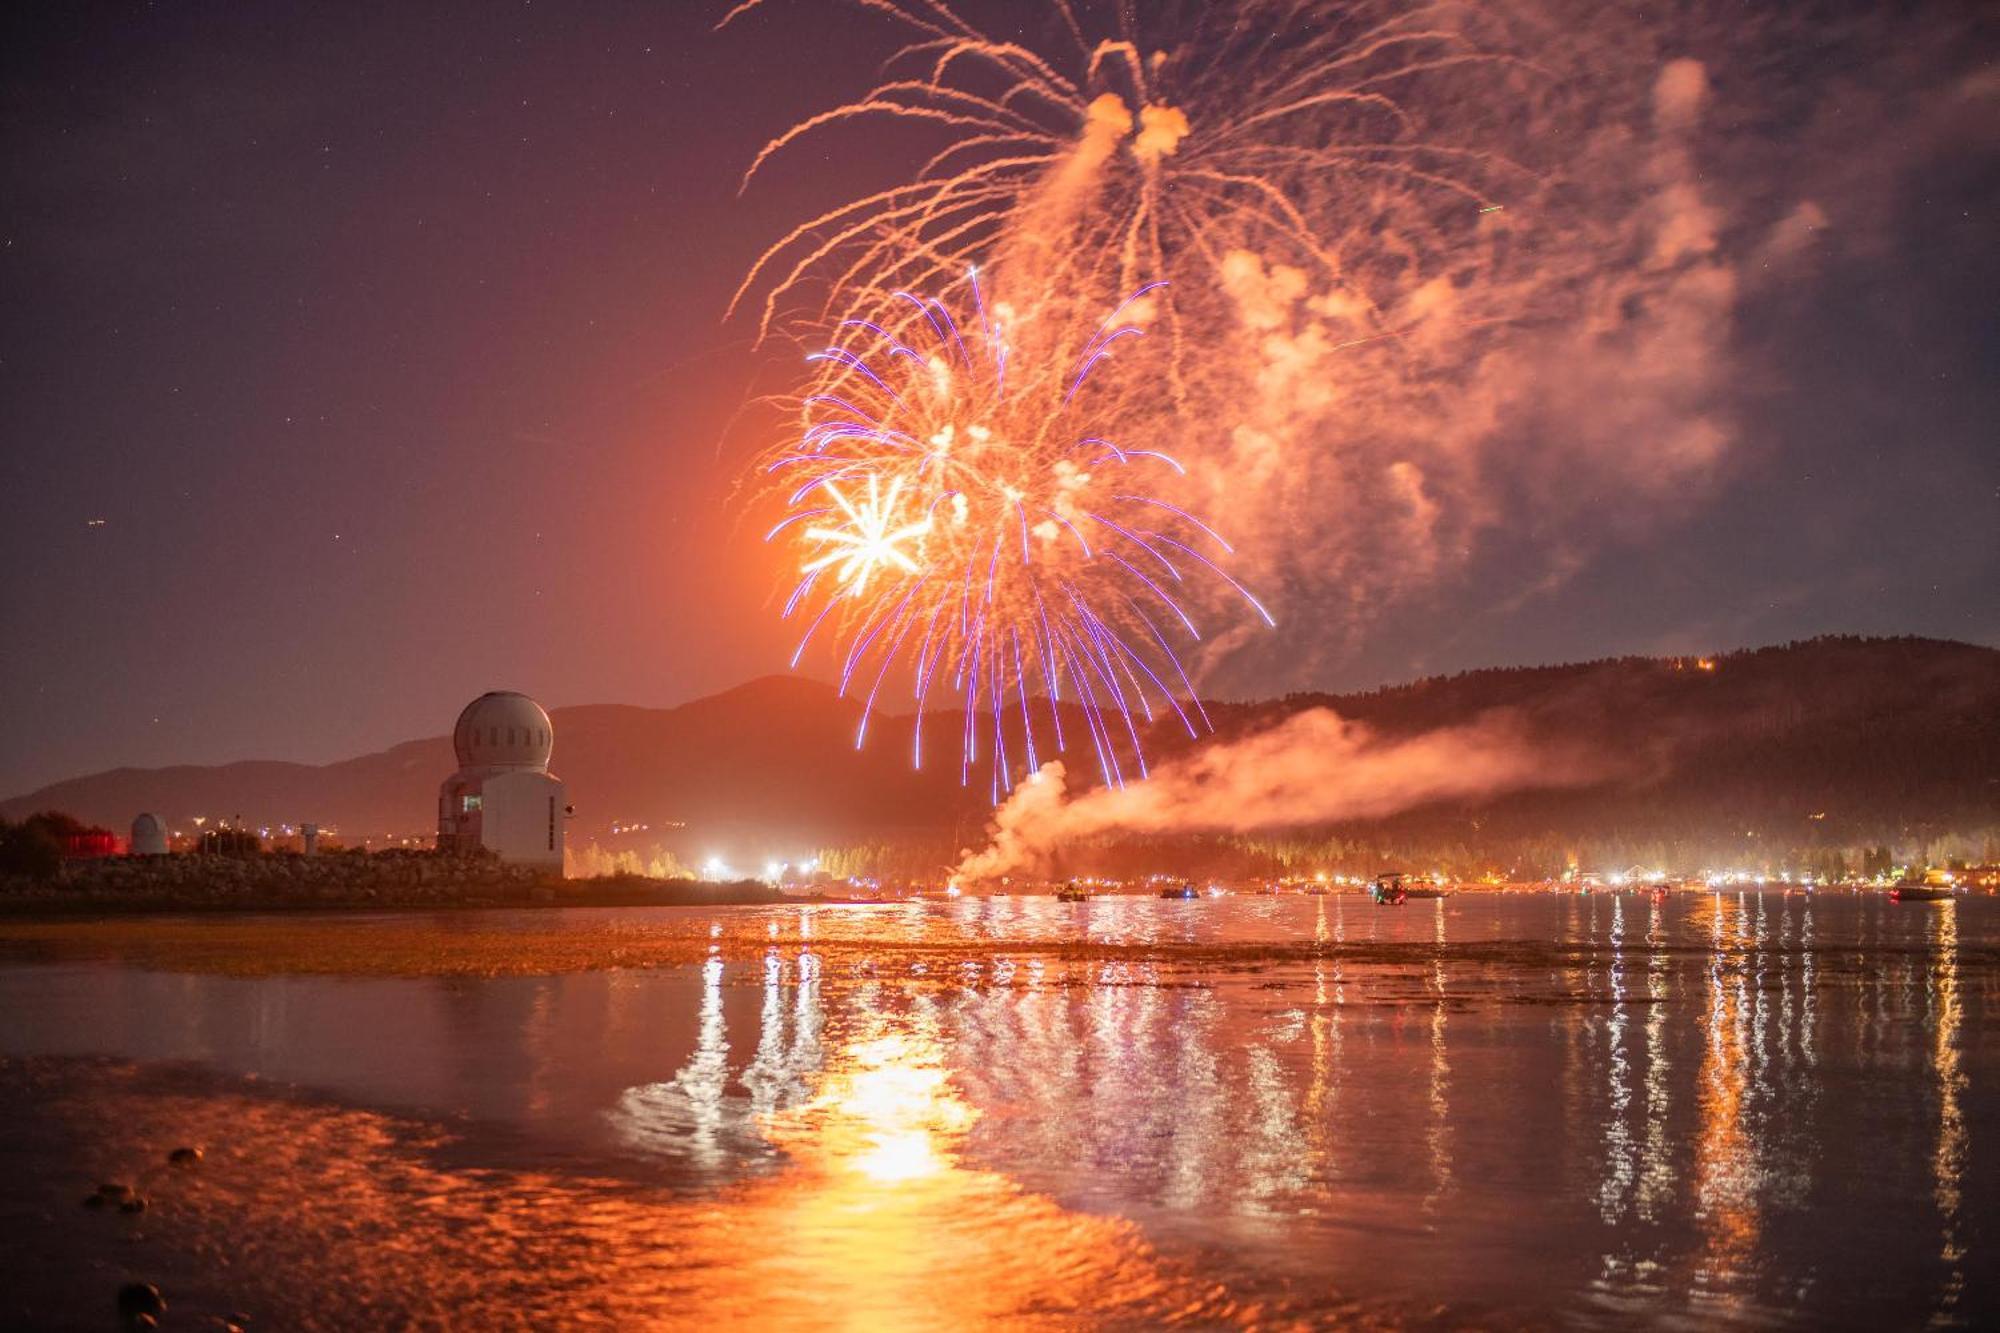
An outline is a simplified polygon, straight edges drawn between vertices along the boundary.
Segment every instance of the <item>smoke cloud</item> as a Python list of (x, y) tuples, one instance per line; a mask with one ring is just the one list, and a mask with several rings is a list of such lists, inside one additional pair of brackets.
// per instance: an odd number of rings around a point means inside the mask
[(1060, 846), (1104, 835), (1235, 833), (1382, 817), (1438, 801), (1492, 797), (1511, 791), (1586, 784), (1608, 776), (1606, 767), (1580, 751), (1537, 741), (1517, 715), (1503, 711), (1485, 714), (1467, 724), (1393, 739), (1324, 708), (1310, 708), (1243, 739), (1214, 743), (1158, 768), (1146, 782), (1069, 794), (1061, 761), (1047, 763), (995, 812), (989, 847), (965, 854), (956, 873), (975, 880), (1037, 871)]
[[(1228, 251), (1218, 271), (1224, 299), (1213, 326), (1243, 371), (1234, 395), (1212, 415), (1226, 425), (1186, 448), (1206, 488), (1200, 505), (1241, 547), (1237, 571), (1277, 602), (1285, 653), (1302, 681), (1344, 657), (1382, 609), (1453, 584), (1499, 542), (1538, 553), (1512, 568), (1528, 588), (1555, 586), (1604, 546), (1645, 541), (1701, 503), (1727, 473), (1739, 438), (1737, 320), (1746, 287), (1781, 276), (1752, 259), (1807, 248), (1825, 216), (1809, 201), (1729, 247), (1723, 239), (1733, 221), (1697, 150), (1714, 95), (1703, 63), (1679, 58), (1620, 72), (1622, 83), (1593, 97), (1596, 110), (1624, 103), (1593, 130), (1578, 129), (1576, 108), (1531, 117), (1564, 145), (1568, 161), (1550, 166), (1539, 184), (1502, 180), (1491, 210), (1442, 209), (1435, 197), (1397, 182), (1369, 195), (1306, 201), (1315, 216), (1355, 218), (1337, 279), (1255, 242)], [(1203, 664), (1212, 684), (1233, 679), (1225, 663), (1241, 652), (1261, 666), (1272, 655), (1270, 637), (1249, 627), (1216, 640)], [(1283, 614), (1298, 605), (1317, 609), (1309, 618)]]

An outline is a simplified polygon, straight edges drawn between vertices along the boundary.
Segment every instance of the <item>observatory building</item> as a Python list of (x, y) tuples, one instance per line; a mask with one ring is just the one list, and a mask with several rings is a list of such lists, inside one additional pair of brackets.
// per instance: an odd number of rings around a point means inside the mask
[(134, 856), (164, 856), (170, 851), (167, 833), (160, 820), (152, 813), (140, 813), (132, 822), (127, 854)]
[(454, 728), (453, 741), (459, 769), (440, 787), (438, 845), (444, 851), (490, 850), (505, 861), (546, 866), (560, 870), (563, 860), (565, 785), (548, 771), (552, 745), (552, 724), (545, 709), (521, 693), (502, 691), (483, 694), (463, 709)]

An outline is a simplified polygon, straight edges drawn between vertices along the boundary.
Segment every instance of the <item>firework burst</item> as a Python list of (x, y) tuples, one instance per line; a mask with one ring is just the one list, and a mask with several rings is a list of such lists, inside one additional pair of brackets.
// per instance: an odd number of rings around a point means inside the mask
[[(760, 336), (794, 308), (817, 324), (878, 306), (898, 286), (960, 296), (967, 266), (981, 261), (1025, 308), (1064, 300), (1088, 311), (1171, 270), (1217, 273), (1232, 250), (1246, 245), (1368, 299), (1366, 266), (1382, 262), (1384, 227), (1395, 227), (1392, 262), (1403, 271), (1436, 241), (1436, 233), (1497, 209), (1493, 183), (1519, 171), (1501, 157), (1436, 142), (1406, 103), (1463, 67), (1506, 65), (1475, 33), (1489, 24), (1479, 11), (1455, 4), (1358, 3), (1336, 7), (1297, 0), (1254, 0), (1196, 6), (1193, 21), (1148, 31), (1123, 3), (1105, 35), (1093, 34), (1085, 6), (1052, 0), (1047, 51), (988, 35), (940, 0), (854, 0), (910, 34), (867, 95), (805, 119), (766, 144), (744, 176), (745, 187), (768, 162), (802, 139), (844, 124), (886, 118), (927, 123), (943, 131), (943, 144), (908, 182), (850, 200), (797, 225), (758, 257), (730, 308), (761, 291)], [(1183, 309), (1163, 300), (1162, 319), (1178, 350)], [(722, 22), (769, 3), (747, 0)]]
[(845, 320), (832, 346), (814, 356), (813, 388), (799, 399), (800, 434), (765, 467), (783, 516), (766, 536), (794, 555), (800, 578), (783, 611), (803, 625), (794, 666), (816, 640), (833, 644), (843, 692), (865, 697), (858, 746), (886, 681), (899, 676), (916, 700), (913, 762), (924, 763), (924, 719), (948, 706), (962, 711), (961, 782), (984, 764), (995, 800), (1048, 753), (1068, 748), (1063, 711), (1081, 722), (1108, 785), (1145, 773), (1140, 724), (1169, 715), (1194, 734), (1208, 723), (1176, 647), (1200, 641), (1197, 615), (1218, 589), (1232, 590), (1268, 622), (1268, 613), (1222, 566), (1232, 549), (1216, 531), (1168, 497), (1183, 469), (1172, 456), (1119, 435), (1130, 402), (1158, 391), (1112, 373), (1109, 363), (1137, 348), (1165, 284), (1140, 287), (1061, 356), (1059, 331), (987, 298), (975, 271), (965, 278), (972, 304), (962, 322), (940, 301), (903, 293), (875, 320)]

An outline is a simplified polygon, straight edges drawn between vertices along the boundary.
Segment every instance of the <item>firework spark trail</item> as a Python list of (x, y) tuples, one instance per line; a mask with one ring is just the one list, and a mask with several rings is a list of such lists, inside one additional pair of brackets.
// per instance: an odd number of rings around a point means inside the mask
[[(1206, 6), (1190, 32), (1145, 36), (1122, 5), (1116, 35), (1092, 40), (1067, 0), (1053, 5), (1071, 53), (1046, 54), (988, 35), (940, 0), (853, 0), (912, 35), (866, 95), (806, 118), (767, 143), (744, 174), (745, 189), (772, 160), (806, 137), (878, 117), (927, 123), (948, 137), (909, 182), (847, 201), (797, 225), (761, 254), (734, 295), (731, 310), (762, 288), (758, 333), (767, 337), (812, 285), (822, 288), (815, 324), (879, 304), (898, 285), (957, 294), (968, 266), (982, 261), (1026, 307), (1070, 299), (1089, 307), (1188, 263), (1216, 271), (1229, 251), (1247, 244), (1338, 280), (1345, 271), (1343, 228), (1302, 204), (1303, 183), (1336, 181), (1363, 195), (1384, 179), (1471, 213), (1496, 206), (1488, 182), (1520, 171), (1499, 155), (1432, 142), (1396, 94), (1411, 82), (1463, 64), (1507, 62), (1473, 35), (1481, 15), (1455, 4), (1390, 5), (1373, 0), (1339, 7), (1275, 0)], [(726, 14), (722, 27), (771, 0), (747, 0)], [(1178, 344), (1180, 308), (1169, 303), (1165, 321)]]
[[(783, 612), (804, 622), (794, 664), (824, 625), (836, 636), (842, 693), (866, 691), (858, 746), (886, 681), (899, 670), (908, 676), (916, 706), (912, 759), (923, 763), (923, 727), (934, 689), (948, 688), (962, 706), (961, 782), (983, 761), (996, 802), (1048, 754), (1065, 750), (1061, 707), (1080, 709), (1103, 781), (1114, 787), (1146, 772), (1139, 721), (1172, 715), (1194, 736), (1207, 724), (1187, 673), (1163, 622), (1201, 639), (1195, 616), (1219, 584), (1269, 624), (1269, 612), (1220, 565), (1232, 548), (1210, 524), (1150, 487), (1182, 476), (1169, 455), (1115, 444), (1103, 422), (1121, 420), (1129, 403), (1159, 392), (1155, 383), (1124, 384), (1109, 368), (1143, 341), (1154, 283), (1118, 304), (1069, 357), (1049, 352), (1063, 340), (1041, 317), (1015, 318), (970, 272), (966, 279), (976, 317), (963, 325), (937, 300), (899, 291), (888, 315), (844, 321), (838, 332), (854, 340), (814, 356), (811, 389), (800, 397), (798, 438), (765, 463), (771, 491), (785, 511), (765, 540), (785, 540), (801, 577)], [(1010, 747), (1008, 725), (1017, 718), (1019, 743)]]

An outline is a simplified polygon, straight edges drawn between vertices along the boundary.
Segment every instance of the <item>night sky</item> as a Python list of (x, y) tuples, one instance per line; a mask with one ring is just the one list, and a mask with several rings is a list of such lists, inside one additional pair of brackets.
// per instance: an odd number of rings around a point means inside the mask
[[(810, 211), (911, 165), (893, 133), (815, 141), (738, 197), (738, 178), (761, 144), (796, 119), (865, 88), (894, 40), (879, 21), (799, 0), (712, 32), (721, 4), (271, 4), (19, 6), (0, 22), (0, 571), (0, 687), (13, 706), (0, 761), (0, 795), (101, 768), (268, 757), (321, 762), (444, 731), (463, 702), (487, 688), (523, 689), (552, 706), (602, 701), (666, 706), (785, 667), (771, 561), (730, 500), (754, 442), (731, 422), (770, 359), (722, 309), (761, 246)], [(1216, 682), (1223, 693), (1354, 687), (1465, 667), (1747, 646), (1836, 631), (2000, 641), (2000, 44), (1970, 4), (1827, 11), (1823, 33), (1731, 37), (1726, 17), (1658, 37), (1662, 52), (1707, 60), (1715, 113), (1700, 178), (1725, 203), (1778, 168), (1825, 219), (1813, 262), (1744, 288), (1728, 322), (1730, 454), (1701, 502), (1555, 558), (1530, 534), (1488, 533), (1466, 562), (1308, 659), (1287, 652)], [(1731, 261), (1749, 273), (1766, 242), (1744, 236)], [(1279, 616), (1311, 626), (1319, 608), (1281, 604)]]

